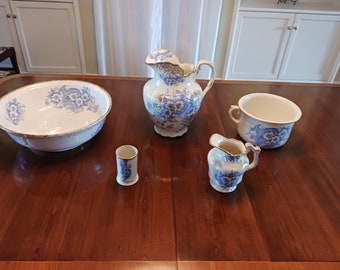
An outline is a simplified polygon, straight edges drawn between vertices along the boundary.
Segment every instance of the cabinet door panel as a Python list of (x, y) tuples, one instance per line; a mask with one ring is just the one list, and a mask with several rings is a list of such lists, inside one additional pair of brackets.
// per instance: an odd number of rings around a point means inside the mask
[(72, 72), (77, 73), (81, 72), (81, 68), (80, 55), (73, 9), (73, 4), (69, 3), (26, 2), (18, 1), (11, 1), (12, 10), (16, 17), (15, 22), (24, 58), (29, 72)]
[[(14, 47), (16, 54), (17, 60), (21, 72), (27, 71), (26, 70), (18, 39), (16, 32), (11, 9), (10, 7), (9, 0), (0, 0), (0, 46), (10, 47)], [(0, 64), (1, 67), (11, 67), (11, 62), (10, 64), (9, 58)]]
[(230, 72), (229, 77), (232, 78), (257, 79), (277, 79), (281, 62), (284, 54), (285, 45), (288, 39), (290, 32), (287, 27), (292, 24), (294, 16), (290, 14), (282, 13), (248, 12), (240, 12), (236, 28), (236, 34), (231, 55), (232, 55)]
[(297, 28), (296, 30), (293, 29), (287, 48), (286, 54), (283, 63), (279, 78), (290, 80), (326, 81), (328, 78), (340, 48), (340, 16), (322, 15), (298, 14), (294, 23)]
[(9, 23), (9, 18), (7, 18), (8, 13), (10, 15), (11, 15), (11, 11), (9, 10), (7, 6), (7, 2), (0, 0), (0, 26), (1, 24), (0, 31), (0, 46), (13, 46), (12, 35)]

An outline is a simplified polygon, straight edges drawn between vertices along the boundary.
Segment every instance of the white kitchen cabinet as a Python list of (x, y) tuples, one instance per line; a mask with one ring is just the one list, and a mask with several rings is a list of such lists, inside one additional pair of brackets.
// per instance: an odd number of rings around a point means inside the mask
[(228, 77), (232, 79), (265, 79), (263, 80), (277, 79), (279, 75), (280, 67), (284, 54), (286, 44), (289, 38), (290, 31), (286, 28), (293, 23), (294, 16), (290, 14), (282, 13), (250, 12), (240, 12), (239, 15), (235, 32), (236, 34), (233, 41), (233, 47), (230, 62), (230, 72)]
[[(12, 13), (9, 2), (8, 0), (0, 0), (0, 46), (5, 47), (14, 47), (19, 67), (21, 71), (25, 71), (26, 70), (23, 58), (21, 52), (19, 41), (17, 37), (15, 26), (12, 17)], [(10, 61), (5, 61), (1, 63), (1, 66), (8, 67), (12, 66), (11, 65)]]
[(60, 2), (24, 1), (10, 1), (11, 8), (16, 30), (20, 44), (20, 46), (28, 72), (59, 73), (81, 73), (85, 71), (84, 56), (81, 33), (77, 19), (77, 14), (74, 5), (72, 1), (68, 3)]
[(302, 81), (331, 82), (338, 70), (340, 55), (340, 3), (334, 0), (326, 0), (322, 4), (313, 0), (299, 0), (296, 5), (281, 5), (268, 0), (242, 0), (236, 12), (235, 27), (233, 33), (231, 47), (227, 64), (226, 79), (282, 80), (287, 81)]
[(280, 79), (289, 80), (325, 81), (329, 78), (338, 55), (340, 51), (340, 16), (330, 15), (296, 14), (289, 42), (286, 49), (285, 57), (282, 64), (279, 77)]

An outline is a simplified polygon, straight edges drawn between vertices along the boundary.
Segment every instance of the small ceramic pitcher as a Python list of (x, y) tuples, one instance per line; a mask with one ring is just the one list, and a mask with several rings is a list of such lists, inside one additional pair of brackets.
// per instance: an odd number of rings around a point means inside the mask
[[(257, 166), (259, 154), (261, 150), (259, 146), (254, 146), (250, 143), (243, 144), (241, 141), (234, 139), (228, 139), (218, 134), (214, 134), (210, 137), (209, 144), (215, 148), (210, 150), (208, 154), (209, 176), (211, 186), (216, 190), (223, 193), (229, 193), (234, 191), (242, 180), (243, 174), (247, 171)], [(247, 155), (251, 150), (254, 154), (253, 161), (250, 163)]]

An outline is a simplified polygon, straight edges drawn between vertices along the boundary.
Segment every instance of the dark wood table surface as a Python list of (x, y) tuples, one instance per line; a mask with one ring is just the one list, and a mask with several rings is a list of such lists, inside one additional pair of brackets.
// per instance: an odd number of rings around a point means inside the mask
[[(107, 89), (112, 96), (113, 106), (101, 132), (88, 143), (76, 149), (60, 153), (36, 154), (12, 141), (4, 131), (0, 131), (0, 269), (336, 269), (340, 268), (340, 85), (217, 81), (206, 96), (198, 113), (184, 136), (172, 139), (159, 136), (153, 130), (153, 125), (144, 106), (142, 94), (146, 78), (110, 77), (86, 75), (56, 75), (22, 74), (0, 79), (0, 96), (26, 84), (55, 79), (75, 79), (93, 82)], [(268, 92), (283, 96), (298, 104), (304, 114), (296, 124), (289, 140), (282, 148), (261, 151), (258, 166), (244, 175), (243, 181), (234, 193), (222, 194), (212, 189), (209, 184), (207, 154), (211, 147), (208, 142), (211, 134), (218, 133), (226, 137), (239, 139), (235, 125), (230, 119), (227, 112), (230, 105), (235, 104), (242, 95), (254, 92)], [(123, 187), (116, 183), (115, 149), (122, 144), (134, 144), (139, 150), (139, 181), (135, 186)]]

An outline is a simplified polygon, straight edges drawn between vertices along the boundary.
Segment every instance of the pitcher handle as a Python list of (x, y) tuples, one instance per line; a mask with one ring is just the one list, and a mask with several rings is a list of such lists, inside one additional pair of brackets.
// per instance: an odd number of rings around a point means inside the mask
[[(235, 105), (231, 105), (228, 111), (228, 113), (233, 122), (235, 122), (237, 125), (240, 121), (240, 118), (239, 120), (240, 114), (240, 110), (239, 106)], [(238, 118), (235, 117), (235, 113), (236, 115)]]
[(253, 152), (253, 161), (248, 165), (247, 170), (247, 171), (251, 169), (252, 169), (257, 166), (260, 152), (261, 152), (261, 148), (258, 146), (254, 146), (250, 143), (249, 142), (245, 143), (247, 154), (251, 151)]
[(196, 70), (195, 72), (197, 75), (200, 70), (200, 68), (202, 65), (206, 65), (210, 67), (211, 69), (211, 75), (209, 80), (206, 86), (203, 91), (202, 96), (203, 97), (204, 97), (206, 93), (210, 90), (214, 82), (214, 63), (210, 61), (204, 60), (200, 60), (198, 63), (197, 67), (196, 65)]

